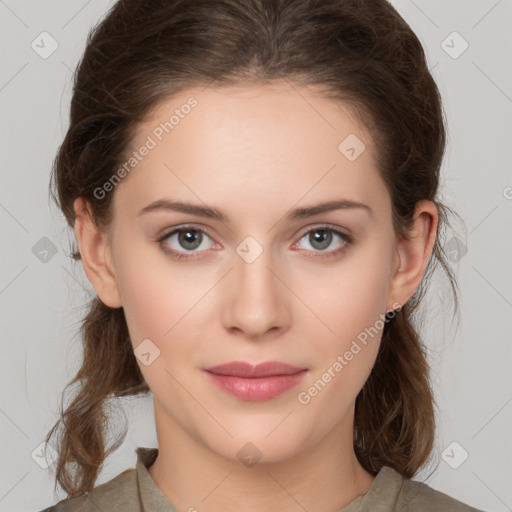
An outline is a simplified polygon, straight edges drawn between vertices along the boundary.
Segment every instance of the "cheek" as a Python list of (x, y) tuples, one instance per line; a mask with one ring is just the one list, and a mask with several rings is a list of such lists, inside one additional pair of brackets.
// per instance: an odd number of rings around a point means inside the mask
[[(341, 261), (339, 265), (328, 268), (319, 266), (315, 268), (311, 267), (308, 272), (297, 273), (297, 288), (299, 296), (304, 297), (304, 301), (315, 315), (324, 325), (322, 329), (326, 339), (337, 339), (345, 343), (357, 335), (366, 328), (370, 328), (386, 310), (387, 298), (390, 281), (389, 268), (389, 260), (382, 256), (382, 251), (369, 251), (365, 252), (361, 250), (350, 255), (345, 261)], [(321, 327), (320, 323), (315, 319), (315, 328)]]
[(319, 415), (328, 408), (332, 417), (337, 420), (353, 405), (359, 392), (370, 374), (377, 356), (384, 326), (385, 303), (383, 290), (382, 273), (376, 272), (357, 273), (325, 283), (322, 295), (315, 293), (314, 298), (324, 326), (316, 321), (308, 321), (311, 325), (308, 330), (307, 321), (304, 330), (308, 332), (310, 340), (314, 340), (315, 358), (311, 379), (299, 389), (298, 400), (302, 405), (315, 404), (308, 411), (318, 411)]
[(143, 339), (147, 338), (158, 341), (172, 325), (172, 311), (179, 301), (173, 300), (172, 293), (163, 294), (160, 286), (154, 282), (151, 269), (131, 269), (127, 264), (119, 274), (119, 278), (122, 283), (120, 292), (124, 310), (133, 345), (137, 346)]
[(166, 256), (146, 242), (141, 242), (141, 247), (130, 246), (130, 250), (123, 250), (118, 246), (114, 261), (119, 291), (133, 343), (135, 347), (143, 339), (148, 338), (163, 341), (167, 338), (167, 334), (200, 300), (211, 286), (212, 277), (199, 270), (193, 273), (185, 271), (183, 267), (168, 260)]
[[(182, 379), (176, 372), (172, 362), (190, 360), (190, 353), (194, 348), (192, 343), (187, 343), (187, 334), (183, 330), (187, 326), (188, 314), (197, 300), (197, 294), (190, 291), (193, 287), (173, 273), (166, 274), (165, 266), (149, 265), (142, 268), (132, 261), (125, 260), (119, 268), (118, 277), (122, 284), (120, 292), (130, 337), (141, 373), (155, 396), (164, 396), (175, 386), (172, 376)], [(148, 353), (149, 357), (145, 360), (143, 355)]]
[(332, 267), (329, 271), (320, 267), (303, 280), (301, 288), (303, 295), (309, 289), (307, 303), (321, 322), (311, 316), (306, 317), (304, 327), (311, 340), (315, 340), (317, 358), (315, 367), (316, 373), (308, 384), (315, 386), (311, 393), (319, 392), (325, 387), (329, 389), (321, 400), (334, 400), (342, 406), (345, 401), (338, 398), (342, 395), (347, 399), (354, 400), (370, 373), (377, 355), (384, 326), (389, 283), (390, 245), (386, 246), (386, 240), (383, 239), (354, 252), (336, 267)]

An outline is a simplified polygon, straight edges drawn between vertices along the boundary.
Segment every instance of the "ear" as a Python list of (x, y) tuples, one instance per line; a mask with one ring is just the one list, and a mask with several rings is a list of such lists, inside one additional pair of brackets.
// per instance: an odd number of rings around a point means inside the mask
[(79, 198), (74, 201), (75, 221), (74, 229), (85, 273), (95, 290), (101, 301), (106, 305), (112, 308), (120, 308), (122, 305), (112, 262), (111, 252), (107, 233), (100, 231), (94, 222), (93, 222), (89, 204), (83, 198)]
[(413, 216), (413, 224), (407, 237), (398, 239), (396, 246), (396, 255), (394, 272), (390, 285), (389, 298), (394, 300), (394, 306), (388, 305), (388, 310), (396, 309), (396, 303), (403, 305), (410, 299), (420, 285), (422, 279), (433, 249), (437, 234), (438, 222), (438, 209), (432, 201), (422, 200), (417, 203)]

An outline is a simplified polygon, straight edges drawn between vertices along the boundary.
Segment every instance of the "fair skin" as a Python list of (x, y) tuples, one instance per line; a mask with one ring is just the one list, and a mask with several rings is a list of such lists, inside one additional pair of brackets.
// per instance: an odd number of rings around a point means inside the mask
[[(298, 394), (309, 389), (365, 329), (378, 324), (379, 316), (404, 304), (419, 286), (434, 244), (438, 220), (436, 206), (428, 200), (417, 203), (410, 239), (398, 239), (393, 232), (390, 197), (374, 165), (374, 148), (371, 136), (352, 116), (349, 108), (319, 95), (313, 89), (279, 80), (271, 85), (230, 88), (192, 88), (161, 104), (140, 128), (133, 148), (141, 146), (154, 129), (193, 95), (199, 104), (114, 188), (114, 220), (104, 232), (96, 228), (81, 197), (75, 201), (75, 231), (86, 273), (101, 300), (112, 308), (123, 307), (134, 349), (147, 338), (161, 353), (149, 366), (136, 359), (153, 394), (159, 454), (149, 472), (155, 483), (179, 511), (225, 512), (266, 510), (334, 512), (368, 491), (374, 479), (359, 463), (353, 451), (354, 403), (376, 360), (382, 330), (307, 404), (298, 402)], [(280, 361), (309, 370), (298, 386), (268, 401), (247, 401), (233, 396), (212, 385), (202, 369), (231, 361)], [(154, 201), (164, 198), (206, 206), (224, 212), (226, 220), (161, 209), (139, 215), (140, 210)], [(179, 262), (165, 253), (157, 238), (182, 225), (207, 232), (194, 250), (181, 245), (177, 235), (167, 237), (163, 244), (189, 257)], [(303, 218), (288, 219), (289, 211), (339, 199), (357, 201), (371, 207), (338, 209)], [(352, 162), (337, 147), (349, 134), (355, 134), (367, 148)], [(326, 224), (354, 238), (350, 245), (334, 232), (328, 248), (320, 248), (313, 235)], [(264, 251), (250, 264), (235, 251), (248, 235), (254, 238)], [(245, 466), (236, 454), (250, 441), (262, 454), (256, 465)]]

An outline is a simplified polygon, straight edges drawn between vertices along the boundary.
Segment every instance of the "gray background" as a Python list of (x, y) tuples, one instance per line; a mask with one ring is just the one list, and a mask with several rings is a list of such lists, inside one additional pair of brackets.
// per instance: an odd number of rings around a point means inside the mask
[[(434, 463), (417, 476), (433, 487), (486, 511), (512, 511), (512, 438), (511, 327), (512, 299), (511, 244), (512, 198), (511, 148), (512, 144), (512, 82), (510, 61), (512, 53), (512, 4), (510, 0), (396, 0), (392, 2), (421, 39), (443, 98), (450, 138), (443, 168), (443, 198), (465, 221), (448, 234), (453, 262), (461, 288), (461, 315), (458, 327), (446, 302), (450, 299), (445, 278), (436, 278), (424, 311), (424, 337), (429, 347), (439, 414)], [(53, 493), (54, 464), (45, 469), (39, 446), (56, 419), (62, 390), (78, 370), (81, 348), (76, 332), (91, 290), (80, 263), (75, 266), (67, 255), (73, 235), (47, 194), (50, 165), (67, 127), (72, 72), (84, 47), (88, 31), (110, 6), (112, 1), (0, 0), (1, 73), (0, 78), (1, 125), (1, 159), (0, 222), (2, 239), (0, 287), (2, 338), (0, 416), (0, 511), (37, 511), (65, 497), (62, 492)], [(113, 415), (131, 424), (125, 442), (106, 462), (97, 484), (103, 483), (136, 463), (135, 446), (157, 446), (150, 398), (118, 402)], [(52, 40), (41, 32), (48, 32), (59, 46), (50, 56)]]

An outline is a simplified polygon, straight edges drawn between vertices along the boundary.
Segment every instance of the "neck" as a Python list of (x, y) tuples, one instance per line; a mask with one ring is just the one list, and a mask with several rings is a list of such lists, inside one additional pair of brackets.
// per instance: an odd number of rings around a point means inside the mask
[(155, 462), (147, 469), (159, 489), (178, 510), (189, 511), (200, 510), (204, 512), (235, 512), (241, 509), (247, 512), (278, 509), (282, 512), (296, 512), (300, 510), (314, 510), (318, 512), (334, 512), (344, 507), (359, 496), (367, 492), (375, 478), (360, 465), (353, 450), (353, 417), (343, 425), (331, 431), (319, 441), (283, 460), (244, 466), (235, 455), (232, 460), (219, 455), (193, 437), (167, 416), (163, 419), (164, 412), (158, 408), (155, 401), (155, 415), (159, 445), (159, 453)]

